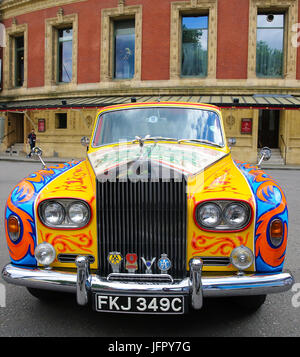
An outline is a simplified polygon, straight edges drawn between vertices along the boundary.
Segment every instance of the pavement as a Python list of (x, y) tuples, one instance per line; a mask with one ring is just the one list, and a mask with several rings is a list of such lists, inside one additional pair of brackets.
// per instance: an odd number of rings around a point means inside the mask
[[(36, 157), (27, 158), (25, 154), (21, 153), (18, 155), (13, 154), (11, 155), (0, 151), (0, 160), (22, 162), (39, 162), (39, 159)], [(286, 165), (278, 164), (266, 163), (262, 163), (261, 167), (262, 169), (271, 170), (300, 170), (300, 165)], [(49, 163), (60, 163), (67, 162), (75, 160), (82, 160), (82, 158), (78, 158), (74, 157), (70, 158), (52, 157), (43, 157), (43, 159), (46, 164)]]

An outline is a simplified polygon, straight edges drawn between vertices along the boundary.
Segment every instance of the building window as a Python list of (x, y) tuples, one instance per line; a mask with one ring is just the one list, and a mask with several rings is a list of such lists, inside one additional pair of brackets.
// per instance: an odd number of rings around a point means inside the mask
[(257, 19), (256, 64), (256, 73), (258, 77), (283, 77), (284, 55), (284, 22), (285, 18), (284, 14), (257, 14)]
[(12, 26), (7, 28), (6, 29), (6, 46), (5, 50), (3, 54), (3, 89), (12, 89), (21, 90), (27, 87), (27, 57), (28, 47), (27, 43), (28, 35), (27, 24), (16, 25), (16, 21), (13, 21)]
[(55, 128), (58, 129), (67, 129), (67, 113), (56, 113), (55, 116)]
[(134, 77), (135, 69), (135, 20), (128, 20), (126, 21), (115, 21), (114, 24), (114, 78), (119, 79), (129, 79)]
[(58, 58), (58, 64), (57, 69), (58, 73), (58, 79), (57, 79), (59, 83), (68, 83), (72, 81), (72, 68), (73, 64), (72, 61), (73, 35), (73, 31), (72, 26), (68, 28), (60, 29), (57, 30), (58, 34), (58, 52), (57, 50)]
[(58, 10), (57, 17), (46, 19), (45, 39), (46, 43), (45, 52), (45, 86), (54, 86), (62, 84), (64, 86), (69, 86), (77, 83), (77, 63), (78, 41), (78, 14), (63, 15), (61, 11)]
[(24, 80), (24, 36), (17, 36), (19, 37), (15, 37), (14, 41), (15, 51), (15, 87), (19, 87), (23, 86)]
[(124, 6), (124, 2), (120, 1), (118, 7), (114, 8), (102, 9), (101, 14), (101, 50), (100, 73), (100, 78), (101, 82), (124, 79), (124, 80), (137, 81), (141, 79), (142, 30), (142, 5)]
[(192, 77), (198, 78), (198, 80), (203, 81), (216, 78), (217, 60), (217, 0), (196, 1), (177, 1), (171, 2), (171, 16), (170, 41), (170, 79), (187, 81)]
[(207, 69), (208, 47), (208, 16), (182, 16), (182, 40), (181, 63), (181, 76), (199, 76), (203, 77), (207, 76)]

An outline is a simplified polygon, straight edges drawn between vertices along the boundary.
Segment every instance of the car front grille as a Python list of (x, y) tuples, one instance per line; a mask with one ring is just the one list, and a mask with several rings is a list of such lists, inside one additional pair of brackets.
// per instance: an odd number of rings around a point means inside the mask
[(145, 266), (141, 259), (150, 260), (155, 257), (156, 259), (152, 267), (152, 274), (158, 274), (162, 272), (158, 269), (157, 263), (162, 254), (166, 254), (171, 261), (172, 266), (168, 272), (174, 279), (186, 277), (186, 227), (187, 205), (186, 182), (183, 177), (182, 180), (172, 179), (165, 182), (161, 179), (154, 181), (124, 181), (117, 179), (113, 182), (97, 180), (97, 205), (99, 252), (99, 272), (103, 277), (113, 272), (107, 259), (110, 252), (120, 252), (123, 258), (120, 271), (125, 273), (125, 257), (127, 253), (135, 253), (138, 257), (138, 267), (137, 274), (145, 273)]

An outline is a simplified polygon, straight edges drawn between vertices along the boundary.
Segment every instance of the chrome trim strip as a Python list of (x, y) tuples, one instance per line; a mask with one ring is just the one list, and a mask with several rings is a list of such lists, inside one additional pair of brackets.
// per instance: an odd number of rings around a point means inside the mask
[(173, 283), (173, 279), (171, 275), (167, 274), (155, 274), (147, 273), (143, 274), (127, 273), (112, 273), (107, 276), (107, 281), (114, 281), (118, 280), (120, 281), (124, 281), (155, 282), (159, 283), (160, 282), (168, 282)]
[[(232, 158), (232, 162), (233, 164), (236, 168), (239, 173), (246, 183), (252, 196), (252, 201), (254, 205), (253, 210), (253, 219), (256, 218), (257, 210), (256, 194), (254, 193), (253, 189), (248, 180), (241, 169), (237, 166), (236, 162)], [(256, 230), (254, 227), (252, 235), (252, 247), (248, 247), (251, 248), (252, 252), (255, 252), (255, 242)], [(256, 259), (254, 259), (253, 263), (254, 271), (256, 268)]]
[[(288, 272), (282, 272), (273, 274), (246, 274), (242, 275), (220, 276), (202, 275), (201, 279), (202, 287), (202, 292), (204, 297), (215, 297), (245, 295), (257, 295), (284, 292), (290, 289), (294, 282), (293, 276)], [(6, 282), (14, 284), (28, 287), (69, 292), (76, 293), (77, 289), (77, 272), (63, 272), (59, 270), (17, 266), (8, 263), (3, 269), (2, 276)], [(135, 282), (109, 281), (95, 274), (90, 274), (86, 279), (85, 287), (88, 292), (116, 293), (131, 294), (139, 293), (162, 294), (173, 294), (192, 295), (192, 283), (190, 277), (171, 283)]]
[[(78, 254), (61, 253), (57, 255), (57, 260), (62, 263), (75, 263), (76, 257), (80, 254)], [(94, 263), (95, 261), (95, 257), (92, 255), (86, 255), (86, 256), (89, 260), (90, 264)]]
[(206, 266), (228, 266), (230, 263), (230, 257), (223, 257), (217, 256), (219, 257), (213, 257), (199, 256), (199, 258), (203, 261), (203, 265)]

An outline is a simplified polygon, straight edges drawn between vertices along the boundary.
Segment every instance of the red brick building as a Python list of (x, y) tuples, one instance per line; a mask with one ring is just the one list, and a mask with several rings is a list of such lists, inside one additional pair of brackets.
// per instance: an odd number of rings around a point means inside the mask
[[(169, 100), (208, 102), (222, 107), (227, 136), (236, 136), (237, 144), (233, 151), (238, 158), (256, 162), (257, 147), (268, 145), (280, 152), (284, 162), (292, 164), (300, 164), (300, 119), (299, 115), (300, 95), (300, 49), (298, 43), (300, 8), (298, 0), (56, 0), (5, 0), (0, 3), (0, 10), (6, 34), (2, 63), (2, 90), (0, 97), (3, 142), (0, 148), (4, 150), (18, 143), (24, 144), (28, 133), (33, 126), (38, 132), (39, 144), (47, 155), (68, 156), (71, 148), (74, 155), (81, 156), (85, 154), (79, 143), (80, 136), (91, 133), (91, 125), (98, 108), (108, 104), (127, 102), (133, 95), (138, 101)], [(251, 131), (244, 132), (245, 122), (251, 126)]]

